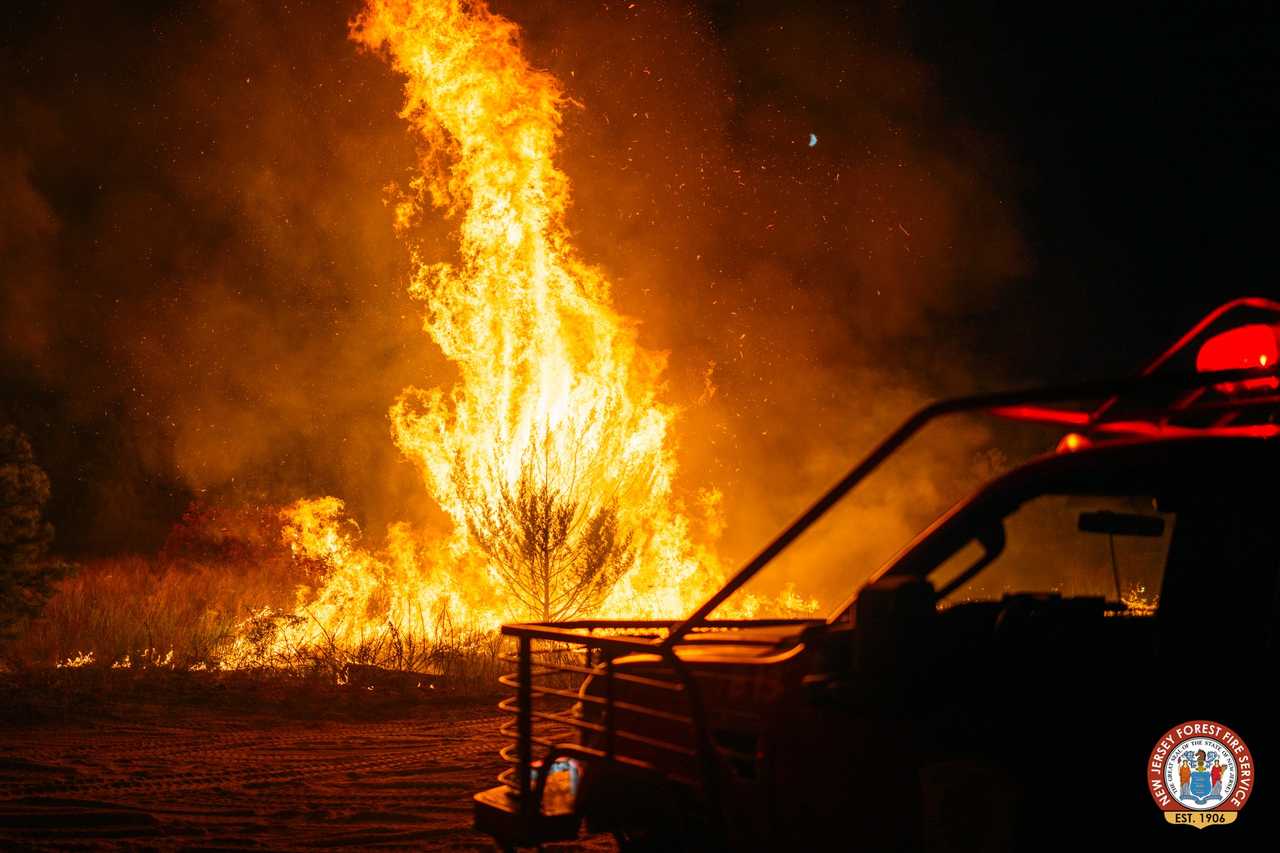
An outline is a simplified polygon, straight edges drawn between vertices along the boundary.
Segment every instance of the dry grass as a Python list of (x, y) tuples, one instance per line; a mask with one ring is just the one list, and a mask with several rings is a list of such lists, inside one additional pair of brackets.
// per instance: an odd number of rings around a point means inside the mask
[(189, 672), (233, 670), (262, 680), (339, 686), (359, 679), (383, 678), (383, 688), (426, 683), (409, 674), (428, 674), (430, 683), (457, 693), (493, 693), (503, 666), (498, 659), (503, 644), (498, 634), (454, 623), (446, 612), (412, 625), (374, 625), (355, 639), (334, 642), (323, 624), (315, 623), (325, 640), (300, 646), (289, 643), (289, 636), (316, 636), (316, 630), (290, 631), (312, 617), (295, 609), (299, 585), (315, 586), (326, 567), (295, 556), (282, 540), (279, 509), (261, 505), (222, 506), (192, 505), (156, 556), (90, 560), (60, 582), (40, 617), (27, 622), (15, 639), (0, 648), (0, 670), (19, 672), (80, 669)]
[(448, 685), (452, 690), (474, 693), (492, 692), (503, 669), (499, 656), (504, 647), (504, 639), (495, 632), (459, 627), (442, 617), (431, 626), (429, 637), (389, 622), (371, 629), (355, 641), (341, 644), (328, 637), (319, 643), (296, 647), (281, 641), (291, 623), (308, 619), (307, 614), (275, 613), (256, 615), (247, 622), (241, 635), (251, 641), (254, 649), (236, 663), (242, 669), (277, 672), (284, 671), (329, 681), (346, 682), (356, 670), (378, 669), (391, 673), (419, 673), (431, 675), (440, 685)]
[(284, 607), (291, 603), (295, 583), (276, 567), (274, 571), (252, 572), (221, 565), (166, 563), (157, 558), (134, 557), (90, 562), (60, 584), (40, 618), (31, 622), (15, 642), (6, 647), (6, 655), (12, 662), (35, 666), (52, 666), (90, 652), (98, 663), (159, 659), (172, 652), (170, 662), (185, 669), (196, 665), (215, 666), (221, 650), (251, 612), (265, 606)]
[(470, 693), (491, 693), (502, 670), (498, 657), (503, 642), (498, 635), (437, 622), (430, 638), (387, 624), (347, 646), (331, 642), (283, 649), (275, 641), (278, 626), (306, 616), (291, 613), (296, 588), (305, 569), (288, 560), (270, 560), (253, 567), (235, 564), (190, 563), (153, 558), (132, 557), (90, 562), (60, 584), (41, 617), (31, 622), (3, 651), (3, 660), (10, 669), (72, 667), (197, 670), (226, 668), (229, 645), (238, 636), (257, 640), (247, 657), (242, 648), (235, 668), (269, 677), (282, 675), (325, 683), (345, 683), (351, 666), (430, 674), (453, 690)]

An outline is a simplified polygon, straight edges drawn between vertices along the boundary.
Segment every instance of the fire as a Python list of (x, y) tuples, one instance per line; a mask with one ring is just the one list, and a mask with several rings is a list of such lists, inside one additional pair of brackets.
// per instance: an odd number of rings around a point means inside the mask
[(384, 56), (405, 81), (404, 117), (422, 141), (421, 170), (396, 210), (397, 227), (406, 228), (429, 202), (458, 221), (457, 261), (435, 262), (413, 249), (412, 295), (426, 304), (425, 331), (456, 366), (459, 378), (450, 390), (407, 388), (389, 411), (394, 441), (422, 470), (427, 492), (452, 518), (453, 535), (430, 543), (403, 524), (391, 528), (385, 550), (368, 551), (335, 497), (301, 501), (286, 512), (286, 534), (295, 551), (329, 567), (320, 585), (299, 590), (299, 616), (289, 643), (346, 642), (393, 624), (431, 635), (440, 618), (490, 630), (506, 619), (606, 614), (613, 617), (679, 616), (709, 592), (721, 575), (710, 555), (692, 541), (690, 520), (671, 496), (675, 466), (669, 441), (674, 411), (658, 399), (665, 356), (639, 346), (635, 324), (613, 309), (607, 277), (578, 256), (565, 223), (571, 185), (555, 161), (565, 97), (556, 78), (531, 66), (520, 50), (517, 26), (477, 2), (454, 0), (372, 0), (352, 24), (351, 38)]
[[(531, 68), (519, 49), (516, 26), (480, 5), (455, 2), (373, 2), (356, 22), (352, 37), (365, 46), (386, 51), (394, 68), (407, 77), (404, 116), (429, 145), (420, 185), (438, 206), (461, 212), (459, 262), (419, 264), (411, 292), (428, 304), (427, 332), (459, 369), (460, 381), (451, 392), (407, 390), (392, 410), (393, 432), (401, 450), (421, 465), (429, 492), (452, 517), (460, 534), (475, 523), (475, 514), (497, 509), (534, 456), (538, 456), (550, 485), (590, 512), (616, 502), (619, 528), (635, 532), (642, 545), (634, 566), (610, 598), (611, 611), (649, 613), (684, 608), (697, 564), (687, 542), (687, 522), (669, 506), (674, 466), (666, 443), (673, 412), (656, 399), (664, 359), (638, 346), (634, 327), (611, 308), (609, 281), (577, 256), (564, 223), (570, 197), (569, 179), (554, 164), (564, 96), (553, 76)], [(430, 169), (443, 150), (453, 162), (448, 169)]]

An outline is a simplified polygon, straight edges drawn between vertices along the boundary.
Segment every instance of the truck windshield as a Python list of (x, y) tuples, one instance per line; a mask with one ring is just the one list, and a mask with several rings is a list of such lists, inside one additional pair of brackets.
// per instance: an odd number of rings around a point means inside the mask
[(1176, 517), (1172, 512), (1158, 512), (1154, 498), (1143, 495), (1110, 496), (1045, 494), (1026, 501), (1004, 518), (1004, 547), (986, 567), (966, 580), (962, 576), (982, 559), (987, 548), (974, 539), (937, 566), (928, 575), (936, 590), (946, 593), (939, 600), (940, 608), (970, 601), (997, 600), (1011, 592), (1054, 592), (1070, 597), (1088, 596), (1122, 601), (1132, 609), (1154, 608), (1164, 570)]

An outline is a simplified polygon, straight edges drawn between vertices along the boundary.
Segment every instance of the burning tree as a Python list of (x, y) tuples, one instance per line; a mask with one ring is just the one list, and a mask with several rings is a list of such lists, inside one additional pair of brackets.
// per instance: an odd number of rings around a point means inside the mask
[[(457, 371), (454, 387), (406, 388), (389, 412), (394, 440), (406, 457), (420, 467), (429, 496), (453, 521), (449, 537), (422, 537), (403, 524), (390, 526), (385, 549), (371, 551), (342, 520), (342, 501), (332, 497), (300, 501), (287, 512), (286, 533), (294, 551), (327, 567), (317, 586), (299, 589), (298, 630), (272, 647), (354, 646), (394, 625), (407, 625), (438, 642), (442, 632), (426, 614), (443, 613), (470, 629), (492, 631), (514, 605), (541, 619), (587, 614), (639, 617), (681, 613), (715, 586), (716, 565), (690, 537), (690, 522), (672, 491), (676, 468), (669, 435), (676, 411), (659, 400), (666, 355), (641, 346), (636, 322), (616, 312), (607, 275), (580, 256), (565, 218), (571, 198), (568, 176), (555, 164), (564, 107), (571, 103), (553, 75), (532, 66), (521, 51), (519, 29), (479, 0), (368, 0), (351, 27), (354, 41), (384, 57), (405, 82), (402, 114), (422, 144), (418, 173), (395, 194), (395, 223), (412, 246), (411, 294), (427, 306), (423, 328)], [(458, 252), (434, 262), (412, 228), (433, 206), (457, 220)]]
[(580, 489), (580, 474), (575, 453), (567, 471), (556, 459), (549, 430), (544, 430), (542, 438), (531, 442), (522, 459), (518, 479), (501, 484), (495, 499), (488, 499), (460, 475), (454, 485), (468, 508), (468, 529), (480, 549), (493, 561), (506, 587), (524, 609), (544, 621), (570, 619), (596, 610), (634, 560), (633, 534), (619, 531), (617, 496), (611, 496), (593, 505)]
[(0, 426), (0, 639), (7, 638), (22, 620), (38, 614), (51, 593), (53, 584), (67, 571), (65, 565), (46, 559), (53, 536), (53, 527), (45, 520), (43, 512), (50, 495), (48, 476), (36, 463), (28, 439), (13, 426)]

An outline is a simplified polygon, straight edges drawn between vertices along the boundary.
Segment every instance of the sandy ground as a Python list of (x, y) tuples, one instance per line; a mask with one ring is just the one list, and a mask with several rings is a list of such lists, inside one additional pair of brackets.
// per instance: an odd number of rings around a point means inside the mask
[[(491, 785), (499, 767), (495, 753), (498, 718), (491, 702), (456, 700), (377, 709), (378, 719), (350, 719), (323, 718), (324, 714), (279, 713), (267, 695), (246, 708), (191, 701), (137, 698), (83, 703), (54, 719), (19, 714), (0, 721), (0, 849), (85, 849), (155, 847), (163, 849), (285, 849), (385, 847), (442, 850), (494, 850), (494, 844), (471, 830), (471, 794)], [(556, 845), (559, 850), (611, 850), (612, 843), (598, 839), (578, 845)]]

